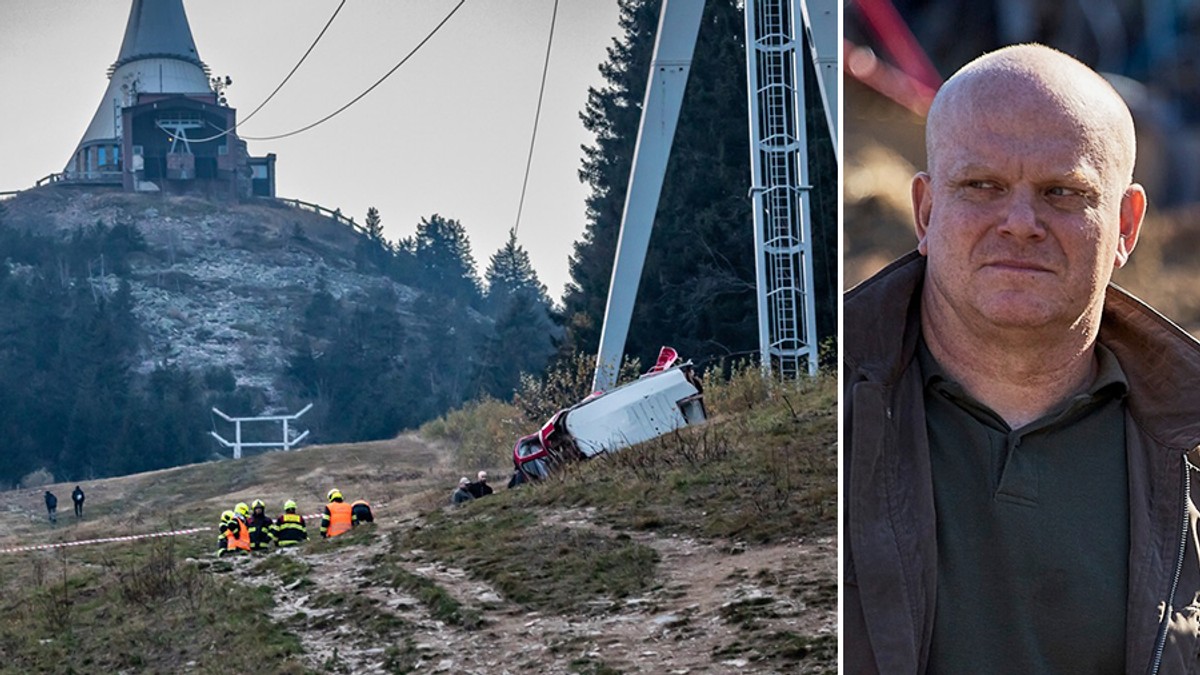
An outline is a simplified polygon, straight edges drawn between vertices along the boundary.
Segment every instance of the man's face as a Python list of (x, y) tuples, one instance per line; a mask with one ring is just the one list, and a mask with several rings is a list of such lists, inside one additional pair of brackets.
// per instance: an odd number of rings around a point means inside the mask
[(988, 328), (1074, 327), (1102, 303), (1104, 290), (1114, 268), (1123, 265), (1135, 242), (1146, 199), (1139, 186), (1127, 186), (1110, 146), (1097, 136), (1095, 128), (1046, 101), (1043, 96), (1016, 91), (1006, 100), (993, 100), (989, 106), (965, 105), (943, 115), (930, 159), (931, 174), (919, 174), (913, 182), (913, 198), (920, 252), (928, 256), (926, 297), (971, 325)]

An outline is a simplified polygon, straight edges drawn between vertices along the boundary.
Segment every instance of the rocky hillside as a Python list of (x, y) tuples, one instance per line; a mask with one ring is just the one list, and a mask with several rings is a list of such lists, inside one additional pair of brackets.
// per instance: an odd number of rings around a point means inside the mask
[[(354, 252), (363, 235), (327, 217), (265, 200), (242, 204), (216, 203), (197, 198), (130, 194), (108, 189), (79, 189), (50, 186), (25, 192), (3, 203), (6, 221), (10, 226), (66, 238), (81, 227), (132, 225), (144, 236), (148, 249), (131, 257), (134, 309), (145, 335), (137, 371), (144, 373), (165, 362), (191, 370), (228, 366), (241, 386), (259, 389), (270, 406), (282, 405), (279, 381), (285, 366), (288, 336), (297, 333), (299, 315), (312, 298), (321, 278), (332, 297), (351, 304), (377, 296), (386, 289), (397, 298), (399, 314), (406, 314), (417, 292), (376, 273), (358, 271)], [(93, 284), (112, 293), (118, 281), (101, 259), (88, 264)]]
[[(459, 448), (421, 433), (370, 443), (306, 448), (82, 483), (87, 496), (82, 519), (65, 504), (74, 483), (48, 485), (61, 499), (57, 525), (48, 522), (40, 488), (0, 491), (0, 672), (150, 672), (578, 674), (837, 673), (836, 378), (829, 376), (767, 388), (752, 370), (731, 382), (705, 387), (710, 423), (620, 453), (573, 465), (546, 481), (506, 490), (500, 444), (489, 464), (496, 493), (456, 508), (449, 505), (450, 489), (469, 466)], [(309, 520), (310, 541), (298, 548), (244, 557), (215, 557), (217, 515), (237, 502), (262, 498), (271, 514), (292, 498), (304, 514), (318, 513), (329, 488), (373, 503), (377, 522), (326, 542), (317, 538), (317, 522)], [(128, 540), (76, 544), (117, 535)], [(12, 550), (47, 543), (49, 550)]]

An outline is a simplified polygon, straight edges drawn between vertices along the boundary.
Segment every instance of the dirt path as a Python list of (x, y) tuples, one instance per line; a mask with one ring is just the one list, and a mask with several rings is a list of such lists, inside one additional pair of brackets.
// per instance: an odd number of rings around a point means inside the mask
[[(421, 551), (392, 560), (406, 571), (435, 583), (463, 606), (481, 613), (482, 625), (472, 631), (436, 620), (419, 600), (406, 592), (372, 582), (366, 572), (376, 557), (388, 549), (387, 527), (368, 543), (319, 554), (303, 554), (313, 585), (294, 582), (288, 588), (274, 578), (259, 580), (277, 587), (273, 618), (301, 636), (307, 666), (329, 672), (393, 673), (402, 658), (417, 672), (544, 674), (579, 672), (582, 665), (599, 664), (628, 673), (724, 673), (751, 668), (760, 673), (780, 672), (755, 663), (753, 650), (740, 653), (735, 647), (752, 631), (771, 633), (786, 630), (802, 635), (836, 635), (836, 542), (829, 538), (738, 551), (688, 538), (639, 535), (637, 539), (659, 551), (662, 584), (648, 593), (588, 616), (561, 616), (523, 610), (506, 602), (493, 587), (452, 566), (419, 561)], [(347, 607), (370, 606), (395, 630), (381, 632), (343, 620)], [(595, 527), (587, 511), (562, 511), (551, 517), (561, 525), (585, 528)], [(345, 598), (338, 607), (323, 606), (326, 592)]]

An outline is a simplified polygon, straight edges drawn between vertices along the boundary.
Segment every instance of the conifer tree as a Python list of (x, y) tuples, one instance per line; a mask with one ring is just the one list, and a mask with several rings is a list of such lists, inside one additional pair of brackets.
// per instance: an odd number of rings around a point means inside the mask
[(484, 340), (478, 372), (480, 391), (506, 400), (518, 386), (521, 373), (541, 373), (554, 352), (554, 338), (558, 332), (552, 318), (553, 309), (545, 286), (539, 280), (525, 249), (517, 244), (515, 231), (510, 231), (509, 240), (491, 258), (485, 276), (487, 287), (486, 306), (488, 315), (494, 322), (491, 334)]
[(427, 219), (423, 218), (418, 225), (415, 236), (410, 244), (420, 276), (420, 285), (436, 295), (471, 306), (477, 306), (481, 297), (480, 284), (466, 229), (457, 221), (434, 214)]

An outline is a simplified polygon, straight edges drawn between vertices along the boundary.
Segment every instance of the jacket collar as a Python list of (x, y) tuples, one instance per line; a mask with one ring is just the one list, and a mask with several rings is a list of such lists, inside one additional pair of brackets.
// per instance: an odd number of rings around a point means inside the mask
[[(1129, 381), (1128, 408), (1141, 429), (1162, 445), (1188, 451), (1200, 444), (1200, 415), (1196, 415), (1196, 401), (1200, 399), (1200, 342), (1146, 304), (1114, 284), (1108, 284), (1099, 340), (1116, 355)], [(919, 335), (919, 299), (925, 271), (925, 257), (913, 250), (846, 293), (844, 305), (844, 357), (848, 376), (868, 379), (892, 386), (914, 356)]]

